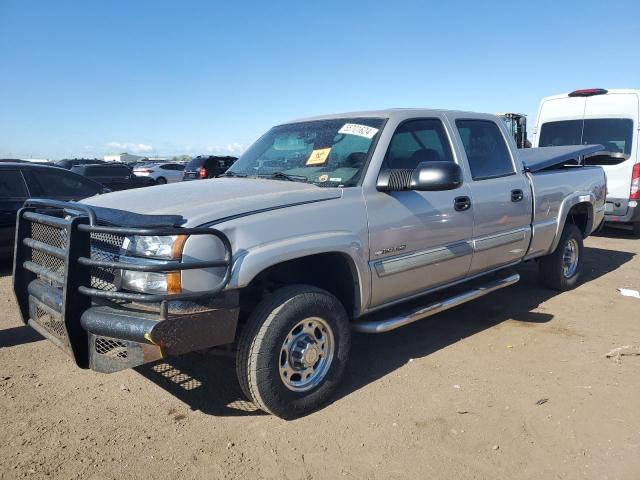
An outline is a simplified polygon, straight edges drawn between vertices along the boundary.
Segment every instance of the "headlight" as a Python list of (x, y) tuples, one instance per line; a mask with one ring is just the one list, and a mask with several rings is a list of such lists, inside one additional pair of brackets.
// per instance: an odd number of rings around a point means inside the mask
[(182, 249), (187, 237), (184, 235), (173, 235), (171, 236), (136, 236), (128, 237), (125, 241), (124, 247), (128, 255), (152, 258), (173, 260), (180, 259), (182, 254)]
[(151, 272), (141, 272), (126, 270), (122, 270), (122, 288), (136, 292), (156, 294), (173, 293), (178, 293), (181, 291), (180, 284), (180, 272), (161, 273)]
[[(187, 236), (183, 235), (175, 235), (171, 236), (139, 236), (127, 237), (123, 245), (126, 258), (120, 259), (127, 263), (143, 264), (156, 263), (163, 263), (162, 260), (179, 260), (182, 256), (182, 252)], [(145, 272), (126, 270), (121, 271), (121, 287), (130, 291), (153, 294), (176, 293), (181, 292), (181, 271), (163, 273), (155, 272)]]

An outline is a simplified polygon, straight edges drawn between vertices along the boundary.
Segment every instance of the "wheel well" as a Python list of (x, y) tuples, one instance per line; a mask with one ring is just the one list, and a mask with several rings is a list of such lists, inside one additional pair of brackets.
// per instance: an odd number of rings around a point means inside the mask
[(585, 202), (586, 203), (579, 203), (573, 206), (568, 213), (566, 223), (571, 223), (577, 226), (585, 238), (592, 229), (593, 217), (592, 209), (590, 204)]
[(338, 252), (331, 252), (302, 257), (276, 264), (262, 271), (240, 292), (241, 298), (240, 302), (243, 310), (251, 311), (260, 300), (264, 294), (286, 285), (297, 284), (305, 284), (314, 286), (324, 289), (336, 296), (343, 305), (348, 315), (353, 316), (359, 307), (359, 285), (357, 272), (353, 263), (346, 255)]

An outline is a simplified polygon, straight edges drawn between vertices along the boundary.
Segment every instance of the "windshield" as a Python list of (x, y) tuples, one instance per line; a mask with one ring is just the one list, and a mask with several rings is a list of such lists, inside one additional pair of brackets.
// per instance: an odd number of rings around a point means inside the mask
[(225, 176), (250, 176), (307, 182), (326, 187), (349, 186), (356, 185), (363, 172), (368, 154), (384, 123), (384, 119), (376, 118), (341, 118), (282, 125), (273, 128), (251, 146), (234, 164), (227, 172)]
[(599, 144), (604, 146), (606, 154), (602, 152), (594, 155), (602, 160), (599, 164), (612, 163), (601, 157), (612, 157), (620, 159), (616, 163), (623, 161), (630, 156), (632, 144), (633, 130), (633, 120), (627, 119), (608, 118), (610, 119), (593, 119), (559, 121), (544, 123), (541, 128), (539, 146), (576, 145)]

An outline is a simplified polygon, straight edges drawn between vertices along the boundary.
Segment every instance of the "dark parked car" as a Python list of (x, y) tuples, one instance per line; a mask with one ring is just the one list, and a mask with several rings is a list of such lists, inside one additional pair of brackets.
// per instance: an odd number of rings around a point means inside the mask
[(71, 171), (102, 184), (105, 187), (113, 191), (117, 191), (149, 186), (156, 184), (155, 180), (147, 177), (140, 177), (135, 175), (130, 167), (124, 164), (104, 163), (106, 164), (77, 166), (72, 167)]
[(96, 182), (60, 168), (24, 162), (15, 163), (3, 162), (0, 165), (0, 259), (6, 259), (13, 250), (16, 218), (16, 214), (26, 199), (31, 198), (53, 198), (66, 201), (87, 198), (107, 191), (103, 186)]
[(236, 157), (228, 156), (197, 156), (189, 162), (184, 171), (183, 180), (190, 180), (214, 178), (217, 177), (226, 171), (237, 159)]
[(104, 164), (105, 162), (104, 160), (96, 159), (88, 159), (82, 158), (84, 159), (66, 159), (60, 160), (55, 162), (55, 166), (62, 167), (60, 168), (70, 169), (75, 166), (83, 165)]

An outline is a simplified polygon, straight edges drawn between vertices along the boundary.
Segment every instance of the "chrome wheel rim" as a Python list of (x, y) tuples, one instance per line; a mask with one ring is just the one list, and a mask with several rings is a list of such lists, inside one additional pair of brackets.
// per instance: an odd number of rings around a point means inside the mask
[(565, 246), (563, 253), (562, 268), (562, 273), (565, 278), (570, 278), (574, 276), (576, 272), (578, 267), (579, 257), (579, 249), (578, 242), (574, 239), (570, 239)]
[(290, 390), (298, 392), (307, 391), (319, 385), (327, 375), (333, 359), (335, 347), (334, 335), (330, 326), (326, 321), (318, 317), (310, 317), (299, 322), (290, 331), (284, 341), (280, 350), (279, 364), (279, 374), (284, 385)]

